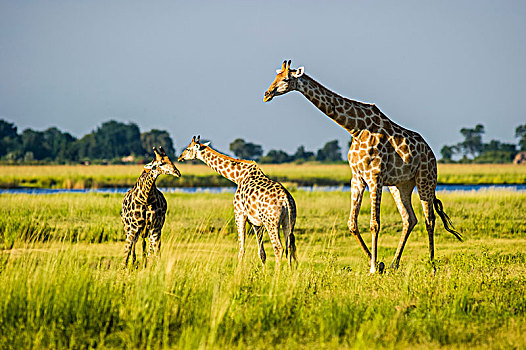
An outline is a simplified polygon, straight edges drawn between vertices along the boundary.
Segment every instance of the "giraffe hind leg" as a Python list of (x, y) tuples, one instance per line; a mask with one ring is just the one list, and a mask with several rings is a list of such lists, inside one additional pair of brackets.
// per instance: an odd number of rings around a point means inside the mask
[(365, 243), (362, 238), (359, 232), (358, 225), (358, 216), (360, 209), (365, 188), (365, 182), (361, 179), (357, 177), (353, 177), (351, 181), (351, 210), (349, 215), (348, 226), (350, 232), (355, 238), (359, 244), (362, 250), (370, 261), (371, 258), (371, 254)]
[(269, 234), (270, 240), (273, 246), (275, 255), (276, 265), (279, 267), (282, 254), (282, 245), (280, 240), (279, 235), (278, 223), (264, 223), (265, 226)]
[(238, 257), (238, 262), (241, 263), (244, 257), (245, 249), (245, 240), (246, 236), (245, 231), (245, 226), (247, 218), (248, 217), (244, 214), (240, 212), (235, 212), (235, 220), (238, 233), (239, 250)]
[(258, 247), (258, 251), (262, 265), (263, 269), (265, 269), (266, 255), (263, 244), (263, 239), (264, 227), (262, 226), (253, 226), (256, 235)]
[[(134, 242), (132, 241), (129, 242), (127, 238), (125, 249), (124, 259), (122, 267), (125, 270), (128, 264), (129, 257), (132, 251), (134, 252)], [(136, 254), (133, 254), (132, 257), (133, 260), (133, 256)]]
[(294, 223), (292, 221), (292, 217), (289, 221), (289, 213), (287, 208), (282, 215), (281, 226), (283, 233), (285, 241), (285, 254), (289, 267), (293, 266), (292, 265), (292, 260), (297, 261), (296, 255), (296, 251), (295, 238), (293, 231), (294, 227)]
[(295, 239), (295, 235), (292, 233), (294, 232), (290, 232), (288, 239), (287, 245), (290, 253), (289, 252), (288, 261), (289, 267), (292, 267), (293, 259), (295, 263), (296, 262), (297, 262), (296, 250)]
[(143, 267), (147, 267), (148, 251), (146, 237), (142, 236), (141, 235), (142, 247), (142, 253), (143, 263)]
[(430, 179), (424, 176), (417, 176), (417, 180), (416, 183), (425, 219), (426, 229), (428, 233), (429, 243), (429, 247), (430, 259), (431, 263), (434, 259), (434, 238), (435, 218), (435, 214), (433, 205), (435, 198), (436, 180), (436, 176), (434, 179)]
[(152, 259), (158, 259), (160, 254), (160, 243), (161, 231), (159, 230), (151, 230), (148, 236), (149, 245), (148, 248), (147, 258), (145, 261), (145, 267), (148, 260)]
[(433, 205), (433, 200), (427, 200), (421, 199), (421, 203), (422, 205), (425, 218), (426, 227), (427, 233), (428, 231), (429, 245), (430, 261), (434, 261), (434, 237), (435, 219), (435, 215)]
[(392, 194), (403, 222), (403, 231), (399, 242), (398, 247), (391, 265), (391, 268), (398, 268), (403, 251), (408, 238), (414, 227), (417, 223), (417, 219), (412, 208), (411, 199), (413, 189), (415, 185), (414, 180), (395, 186), (391, 186), (389, 187), (391, 194)]

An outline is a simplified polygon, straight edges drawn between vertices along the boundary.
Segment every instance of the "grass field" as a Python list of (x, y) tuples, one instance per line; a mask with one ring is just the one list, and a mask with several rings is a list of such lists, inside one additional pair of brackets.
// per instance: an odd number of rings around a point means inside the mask
[[(0, 188), (28, 187), (49, 188), (91, 188), (114, 187), (129, 187), (134, 184), (142, 169), (141, 165), (97, 165), (85, 166), (81, 165), (69, 166), (7, 166), (0, 166)], [(526, 183), (526, 166), (507, 164), (438, 164), (438, 183), (445, 184), (520, 184)], [(350, 168), (346, 164), (332, 165), (313, 163), (291, 164), (274, 165), (266, 164), (260, 165), (268, 175), (282, 182), (294, 185), (342, 185), (349, 184), (351, 176)], [(192, 165), (185, 163), (176, 163), (183, 176), (178, 179), (170, 177), (160, 177), (158, 185), (162, 187), (185, 187), (232, 186), (231, 182), (225, 179), (203, 164)]]
[[(447, 212), (467, 240), (461, 244), (437, 223), (435, 275), (428, 261), (427, 238), (417, 195), (413, 199), (419, 221), (404, 252), (400, 269), (383, 275), (369, 276), (367, 262), (346, 227), (350, 196), (345, 193), (312, 193), (293, 191), (299, 210), (296, 228), (299, 263), (296, 269), (289, 271), (284, 260), (281, 268), (276, 268), (267, 236), (265, 242), (268, 258), (266, 273), (260, 268), (254, 235), (249, 235), (246, 259), (240, 267), (237, 263), (237, 239), (233, 221), (232, 194), (166, 194), (169, 210), (163, 236), (161, 261), (146, 268), (120, 270), (124, 242), (119, 216), (122, 195), (110, 194), (0, 195), (0, 348), (221, 348), (448, 348), (525, 348), (526, 325), (526, 193), (498, 191), (438, 194)], [(401, 223), (391, 196), (383, 196), (379, 259), (389, 264), (399, 239)], [(369, 205), (365, 199), (359, 219), (360, 229), (368, 243)]]

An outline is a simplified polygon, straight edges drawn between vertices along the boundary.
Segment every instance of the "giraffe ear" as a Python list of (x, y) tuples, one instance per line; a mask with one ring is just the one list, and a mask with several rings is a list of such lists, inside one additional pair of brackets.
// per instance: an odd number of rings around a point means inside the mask
[(304, 68), (303, 66), (298, 68), (297, 68), (295, 72), (292, 73), (293, 77), (297, 78), (301, 77), (304, 73)]
[(209, 141), (205, 143), (204, 142), (203, 146), (208, 147), (209, 146), (211, 142)]
[(147, 164), (143, 167), (145, 168), (143, 169), (150, 170), (153, 168), (154, 164), (153, 163), (155, 162), (151, 162)]

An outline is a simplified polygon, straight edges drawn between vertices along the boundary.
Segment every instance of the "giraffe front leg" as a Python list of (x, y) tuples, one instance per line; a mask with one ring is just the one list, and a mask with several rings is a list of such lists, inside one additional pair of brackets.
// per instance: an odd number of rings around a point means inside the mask
[(124, 256), (125, 255), (122, 267), (124, 270), (127, 267), (130, 254), (132, 254), (132, 264), (134, 264), (136, 259), (135, 250), (135, 246), (140, 230), (140, 226), (129, 227), (127, 234), (126, 235), (125, 252)]
[(238, 233), (239, 251), (238, 256), (238, 260), (239, 264), (241, 263), (244, 257), (245, 249), (245, 226), (247, 217), (244, 213), (240, 212), (236, 212), (235, 215), (235, 220)]
[[(371, 209), (370, 231), (372, 236), (371, 251), (370, 273), (372, 274), (376, 273), (377, 266), (377, 249), (378, 237), (380, 226), (380, 207), (382, 192), (382, 185), (380, 184), (374, 183), (369, 185), (370, 189)], [(384, 264), (380, 263), (378, 267), (380, 273), (382, 273), (384, 269)]]

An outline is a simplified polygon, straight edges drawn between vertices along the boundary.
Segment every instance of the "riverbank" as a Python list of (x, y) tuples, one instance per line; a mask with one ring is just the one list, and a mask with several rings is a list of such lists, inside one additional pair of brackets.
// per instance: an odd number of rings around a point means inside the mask
[[(118, 193), (122, 194), (126, 193), (129, 189), (128, 187), (115, 187), (75, 189), (60, 188), (17, 187), (19, 188), (0, 188), (0, 194), (25, 194), (40, 195), (70, 193)], [(456, 185), (437, 185), (436, 192), (467, 192), (490, 191), (496, 190), (514, 192), (526, 192), (526, 184), (500, 184), (478, 185)], [(188, 194), (211, 193), (215, 194), (226, 193), (234, 193), (238, 187), (230, 186), (228, 187), (160, 187), (159, 190), (164, 193), (184, 193)], [(287, 189), (294, 194), (298, 191), (309, 192), (341, 192), (348, 193), (352, 190), (350, 186), (315, 186), (288, 186)], [(384, 192), (389, 192), (388, 187), (384, 186)], [(415, 186), (414, 193), (418, 193), (418, 190)]]

